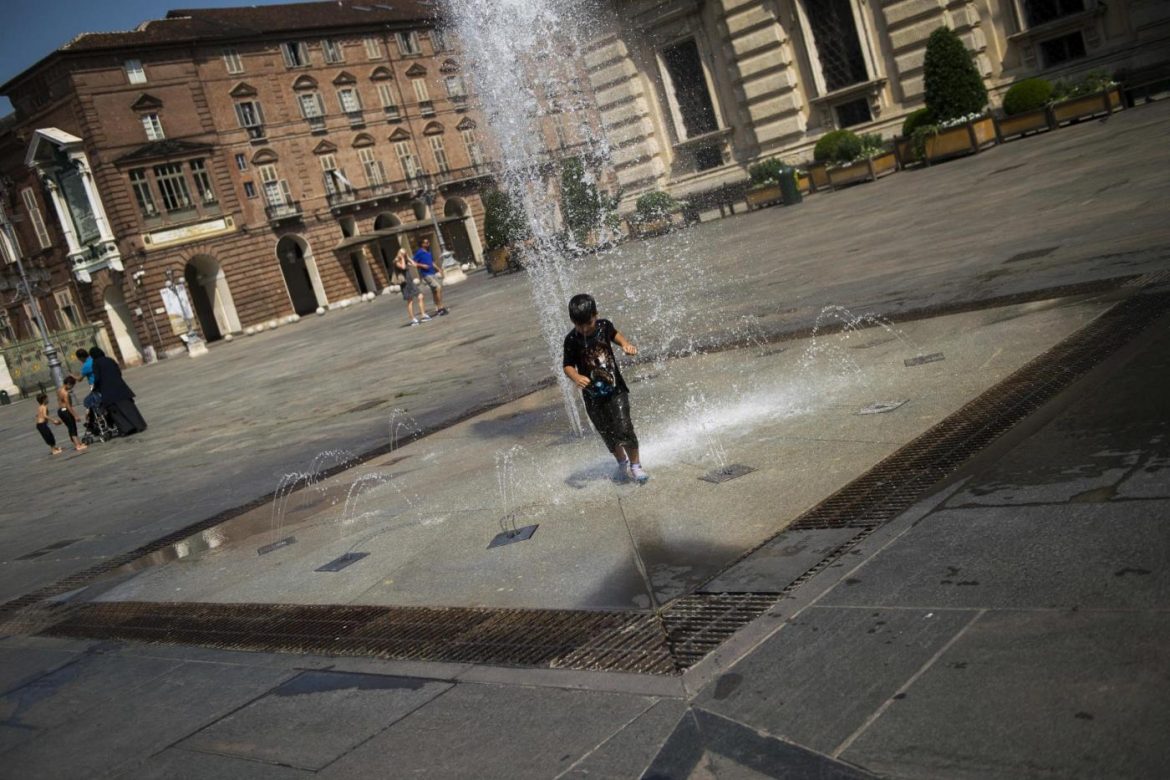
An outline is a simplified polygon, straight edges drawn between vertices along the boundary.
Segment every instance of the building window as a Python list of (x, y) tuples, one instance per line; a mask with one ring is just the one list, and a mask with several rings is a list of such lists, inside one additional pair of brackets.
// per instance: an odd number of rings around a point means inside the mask
[(445, 78), (445, 84), (448, 96), (453, 100), (461, 100), (466, 97), (466, 90), (464, 81), (461, 76), (449, 76)]
[(15, 331), (11, 323), (8, 311), (0, 308), (0, 342), (8, 343), (15, 342), (17, 338)]
[(141, 84), (146, 83), (147, 79), (141, 60), (133, 59), (125, 61), (124, 68), (130, 84)]
[(1035, 27), (1085, 10), (1084, 0), (1025, 0), (1024, 5), (1025, 18), (1029, 27)]
[(468, 155), (470, 161), (473, 166), (479, 166), (484, 162), (482, 150), (475, 130), (468, 129), (461, 131), (461, 133)]
[(326, 191), (328, 195), (351, 192), (355, 189), (338, 166), (334, 154), (325, 154), (320, 156), (320, 164), (323, 171)]
[(383, 184), (386, 179), (384, 167), (381, 161), (375, 157), (374, 149), (368, 147), (359, 150), (359, 156), (363, 169), (367, 184), (371, 186), (375, 186)]
[(213, 188), (210, 176), (203, 159), (197, 159), (189, 162), (189, 165), (194, 183), (201, 202), (206, 205), (216, 204), (218, 201)]
[(275, 164), (257, 166), (262, 185), (266, 202), (270, 206), (282, 206), (292, 203), (291, 193), (287, 182), (279, 179)]
[(168, 212), (182, 211), (193, 207), (190, 194), (181, 164), (177, 163), (169, 163), (154, 167), (154, 171), (156, 182), (162, 201), (164, 209)]
[(340, 106), (342, 111), (346, 113), (360, 113), (362, 109), (359, 97), (355, 88), (348, 87), (338, 89), (337, 93)]
[(324, 116), (324, 110), (323, 103), (319, 94), (315, 92), (303, 93), (298, 95), (298, 101), (303, 118), (308, 119), (318, 118)]
[(450, 167), (446, 153), (443, 137), (439, 135), (434, 135), (429, 137), (429, 143), (437, 168), (438, 172), (446, 172), (450, 170)]
[(244, 68), (240, 56), (237, 50), (233, 48), (224, 48), (222, 53), (226, 69), (229, 74), (243, 74)]
[(369, 60), (380, 59), (383, 57), (382, 46), (380, 40), (375, 37), (369, 36), (364, 39), (364, 45), (367, 56)]
[(235, 162), (238, 170), (243, 171), (247, 170), (248, 166), (246, 155), (242, 153), (235, 154)]
[(409, 141), (400, 141), (394, 143), (395, 153), (398, 159), (405, 178), (409, 180), (414, 178), (418, 172), (418, 165)]
[(1074, 60), (1082, 58), (1087, 54), (1083, 36), (1080, 30), (1060, 37), (1040, 42), (1039, 47), (1044, 67), (1049, 68)]
[(845, 128), (870, 122), (872, 117), (869, 101), (863, 98), (838, 105), (834, 107), (837, 119), (838, 128)]
[(400, 53), (404, 56), (421, 54), (421, 49), (417, 33), (412, 31), (407, 33), (400, 32), (396, 34), (397, 43)]
[(69, 289), (55, 291), (54, 296), (57, 306), (59, 325), (62, 329), (69, 330), (78, 328), (83, 324), (80, 312), (75, 303)]
[(436, 52), (448, 50), (448, 43), (446, 34), (444, 30), (437, 28), (431, 30), (430, 36), (433, 48)]
[(255, 199), (257, 196), (255, 185), (252, 181), (247, 181), (243, 183), (243, 187), (246, 198), (251, 199)]
[(387, 114), (395, 117), (399, 114), (394, 94), (390, 84), (384, 83), (378, 84), (378, 92), (380, 101), (383, 108)]
[(235, 108), (240, 126), (246, 129), (250, 138), (259, 139), (264, 137), (263, 124), (263, 117), (261, 107), (258, 101), (244, 101), (235, 103)]
[(147, 139), (151, 141), (163, 140), (165, 136), (160, 119), (157, 113), (144, 114), (141, 118), (144, 127)]
[(420, 103), (430, 101), (429, 91), (425, 79), (420, 78), (411, 79), (412, 86), (417, 99)]
[(51, 245), (50, 236), (46, 226), (35, 194), (32, 188), (24, 188), (21, 192), (22, 198), (31, 220), (41, 249), (48, 249)]
[(322, 48), (325, 62), (329, 64), (341, 63), (345, 61), (342, 47), (338, 42), (330, 39), (322, 39)]
[(155, 204), (146, 173), (144, 169), (134, 169), (129, 172), (129, 178), (136, 201), (142, 215), (146, 218), (159, 217), (159, 211)]
[(815, 0), (804, 4), (826, 88), (829, 92), (867, 81), (869, 77), (858, 33), (851, 0)]
[(558, 114), (553, 121), (553, 126), (558, 146), (563, 149), (568, 145), (568, 134), (565, 125), (565, 114)]
[(302, 42), (288, 42), (281, 45), (282, 54), (287, 67), (292, 68), (305, 67), (311, 65), (306, 44)]
[(705, 74), (697, 44), (693, 39), (689, 39), (662, 50), (662, 58), (668, 78), (667, 88), (672, 91), (681, 125), (681, 140), (697, 137), (718, 130), (718, 125), (713, 102), (709, 93)]

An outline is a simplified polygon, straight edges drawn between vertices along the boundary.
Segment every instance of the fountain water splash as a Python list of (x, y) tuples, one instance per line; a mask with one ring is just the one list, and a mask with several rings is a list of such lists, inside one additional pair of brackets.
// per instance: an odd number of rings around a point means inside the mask
[(319, 486), (323, 478), (327, 476), (333, 470), (343, 470), (348, 466), (355, 463), (359, 460), (358, 456), (346, 449), (332, 449), (316, 454), (307, 471), (310, 476), (310, 486)]
[(348, 490), (340, 521), (342, 526), (352, 523), (355, 519), (354, 514), (361, 496), (370, 486), (384, 484), (390, 481), (393, 475), (386, 474), (381, 472), (371, 472), (360, 476), (355, 479)]
[[(829, 358), (844, 374), (857, 375), (862, 373), (861, 367), (844, 349), (840, 342), (847, 341), (864, 331), (877, 327), (898, 341), (912, 354), (918, 354), (920, 346), (885, 317), (869, 313), (857, 314), (842, 306), (829, 304), (820, 311), (815, 321), (809, 344), (802, 357), (801, 366), (807, 369), (821, 357)], [(834, 334), (840, 337), (830, 343), (821, 333), (827, 322), (837, 322), (841, 328)]]
[(688, 418), (696, 422), (696, 431), (698, 435), (698, 442), (703, 451), (704, 456), (714, 463), (715, 471), (721, 473), (727, 471), (730, 462), (726, 448), (723, 444), (718, 432), (718, 427), (712, 407), (703, 394), (699, 392), (688, 399), (684, 405)]
[(279, 480), (273, 499), (270, 527), (270, 531), (275, 541), (284, 525), (288, 502), (293, 492), (297, 490), (298, 486), (307, 486), (313, 484), (314, 474), (307, 472), (294, 472), (283, 475)]
[(396, 408), (391, 410), (389, 421), (390, 453), (401, 447), (404, 441), (408, 443), (422, 434), (422, 426), (402, 408)]

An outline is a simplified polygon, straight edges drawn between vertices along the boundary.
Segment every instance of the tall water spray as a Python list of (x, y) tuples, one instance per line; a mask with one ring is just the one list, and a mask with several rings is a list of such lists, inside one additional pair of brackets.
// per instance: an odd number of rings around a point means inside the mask
[[(551, 192), (548, 171), (549, 154), (541, 119), (552, 110), (584, 125), (585, 100), (568, 87), (578, 81), (577, 69), (583, 60), (583, 46), (596, 19), (591, 0), (443, 0), (449, 25), (461, 42), (466, 66), (491, 131), (494, 151), (502, 167), (500, 186), (523, 211), (532, 235), (531, 247), (524, 256), (540, 326), (550, 349), (551, 368), (559, 378), (569, 420), (575, 434), (582, 431), (576, 391), (561, 372), (559, 362), (563, 336), (567, 330), (566, 303), (576, 291), (574, 274), (560, 240), (557, 200)], [(603, 139), (581, 132), (583, 157), (594, 159), (609, 156)]]

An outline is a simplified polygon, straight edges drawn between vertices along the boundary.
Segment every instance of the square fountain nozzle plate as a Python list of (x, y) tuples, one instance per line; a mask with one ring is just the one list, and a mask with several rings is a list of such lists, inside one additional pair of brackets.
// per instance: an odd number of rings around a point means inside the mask
[(531, 538), (539, 526), (534, 524), (510, 531), (505, 531), (495, 536), (486, 549), (490, 549), (515, 543), (525, 541)]
[(886, 413), (897, 409), (906, 404), (909, 399), (903, 400), (882, 402), (878, 402), (865, 407), (857, 412), (858, 415), (866, 415)]
[(282, 548), (296, 543), (296, 538), (291, 536), (258, 548), (257, 555), (262, 556)]
[(714, 484), (718, 484), (732, 480), (753, 472), (757, 470), (752, 467), (741, 464), (733, 464), (722, 469), (714, 470), (703, 476), (698, 478)]
[(945, 354), (940, 352), (917, 356), (903, 361), (906, 367), (911, 367), (945, 360)]
[(350, 552), (344, 554), (338, 558), (316, 569), (315, 572), (338, 572), (370, 555), (366, 552)]

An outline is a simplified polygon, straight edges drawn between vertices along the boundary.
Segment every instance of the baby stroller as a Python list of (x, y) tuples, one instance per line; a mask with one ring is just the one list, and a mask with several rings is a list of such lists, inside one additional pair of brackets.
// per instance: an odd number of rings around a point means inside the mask
[(87, 410), (84, 426), (85, 432), (82, 438), (84, 444), (88, 445), (98, 442), (105, 442), (120, 435), (117, 428), (110, 419), (108, 414), (101, 408), (101, 395), (96, 392), (91, 392), (83, 399), (83, 404)]

